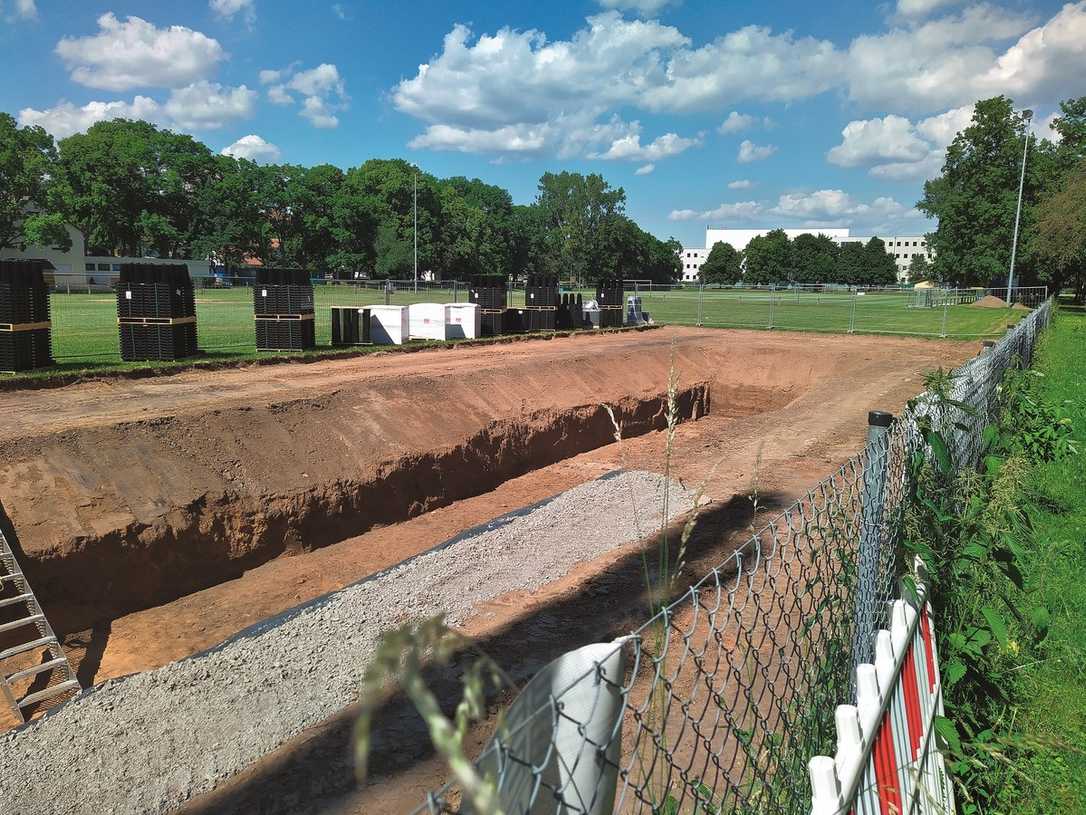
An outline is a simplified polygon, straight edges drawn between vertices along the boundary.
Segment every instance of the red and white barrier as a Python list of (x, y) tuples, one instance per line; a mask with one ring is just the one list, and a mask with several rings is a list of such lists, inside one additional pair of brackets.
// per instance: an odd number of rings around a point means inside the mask
[(865, 664), (856, 667), (857, 705), (839, 705), (835, 713), (838, 744), (835, 757), (816, 756), (808, 764), (812, 790), (812, 815), (953, 815), (955, 809), (951, 783), (942, 756), (935, 743), (934, 721), (943, 711), (941, 682), (930, 608), (921, 586), (919, 611), (903, 599), (893, 602), (890, 631), (882, 630), (876, 636), (875, 665)]

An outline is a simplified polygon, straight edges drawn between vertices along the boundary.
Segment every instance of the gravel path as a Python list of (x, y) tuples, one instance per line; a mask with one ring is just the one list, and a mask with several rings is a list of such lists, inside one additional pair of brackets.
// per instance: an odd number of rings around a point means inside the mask
[[(466, 620), (479, 604), (510, 591), (538, 588), (565, 575), (575, 564), (641, 538), (658, 526), (664, 478), (650, 472), (620, 472), (591, 481), (538, 505), (465, 534), (451, 542), (347, 588), (247, 630), (210, 651), (148, 672), (107, 682), (29, 726), (0, 736), (0, 811), (30, 815), (41, 813), (162, 813), (215, 786), (312, 725), (326, 719), (354, 701), (362, 672), (380, 632), (411, 618), (445, 613), (452, 625)], [(695, 495), (673, 483), (670, 490), (673, 515), (688, 511)]]

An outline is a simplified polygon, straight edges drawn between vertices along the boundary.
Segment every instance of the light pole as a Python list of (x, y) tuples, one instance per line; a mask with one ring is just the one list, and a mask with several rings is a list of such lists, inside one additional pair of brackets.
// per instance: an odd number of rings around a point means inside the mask
[(1012, 250), (1008, 274), (1007, 295), (1007, 302), (1010, 306), (1013, 302), (1013, 292), (1014, 273), (1016, 258), (1017, 240), (1019, 229), (1024, 183), (1024, 177), (1031, 133), (1030, 125), (1033, 111), (1027, 110), (1023, 112), (1026, 125), (1026, 136), (1020, 175), (1020, 180), (1012, 243)]
[[(414, 231), (415, 235), (415, 293), (418, 294), (418, 172), (415, 175), (415, 227)], [(1014, 264), (1012, 260), (1011, 264), (1012, 268)]]

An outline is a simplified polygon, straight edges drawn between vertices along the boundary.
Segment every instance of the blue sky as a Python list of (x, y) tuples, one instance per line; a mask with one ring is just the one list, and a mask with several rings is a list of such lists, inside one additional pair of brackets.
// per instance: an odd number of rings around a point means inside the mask
[(931, 228), (913, 209), (925, 178), (938, 171), (941, 153), (976, 99), (1004, 92), (1037, 112), (1037, 131), (1043, 134), (1059, 99), (1086, 92), (1086, 3), (934, 0), (893, 0), (881, 4), (655, 0), (496, 3), (246, 0), (163, 2), (0, 0), (0, 43), (6, 62), (0, 80), (0, 108), (63, 137), (116, 114), (143, 118), (194, 134), (212, 147), (256, 159), (349, 167), (372, 157), (405, 157), (437, 175), (473, 175), (508, 188), (519, 203), (531, 201), (539, 174), (548, 170), (596, 171), (627, 190), (629, 213), (654, 234), (700, 246), (706, 226), (847, 225), (857, 234), (913, 232)]

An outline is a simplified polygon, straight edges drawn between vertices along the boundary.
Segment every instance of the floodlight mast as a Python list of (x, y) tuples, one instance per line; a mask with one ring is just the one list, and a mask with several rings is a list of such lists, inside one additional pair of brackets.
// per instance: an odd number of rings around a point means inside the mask
[(1007, 295), (1007, 305), (1013, 304), (1013, 292), (1014, 272), (1016, 260), (1017, 241), (1018, 237), (1024, 185), (1024, 180), (1029, 144), (1032, 133), (1030, 126), (1033, 111), (1027, 110), (1023, 112), (1026, 127), (1026, 134), (1020, 176), (1020, 181), (1012, 242), (1012, 250), (1008, 272)]

